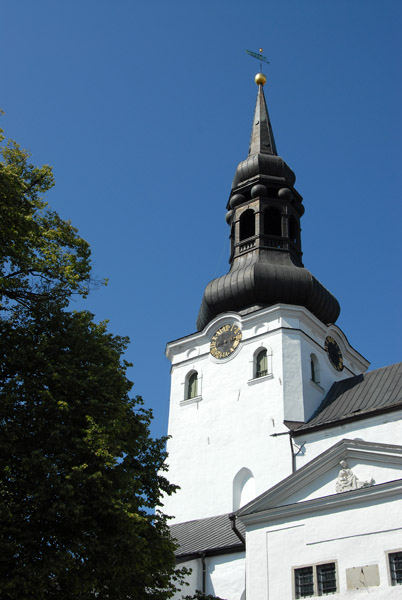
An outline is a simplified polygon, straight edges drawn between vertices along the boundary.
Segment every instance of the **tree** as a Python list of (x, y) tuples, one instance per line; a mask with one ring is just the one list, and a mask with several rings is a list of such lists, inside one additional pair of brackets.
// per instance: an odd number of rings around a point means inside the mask
[(77, 231), (69, 221), (62, 220), (56, 212), (49, 210), (40, 195), (53, 187), (54, 181), (51, 168), (47, 165), (39, 168), (29, 163), (30, 153), (11, 140), (4, 144), (5, 138), (2, 128), (0, 130), (0, 170), (0, 204), (1, 208), (0, 231), (0, 292), (2, 309), (12, 309), (16, 303), (31, 308), (40, 300), (50, 300), (68, 303), (72, 293), (87, 295), (90, 275), (90, 251), (88, 243), (79, 236)]
[(211, 595), (207, 595), (197, 590), (194, 595), (189, 596), (191, 595), (184, 596), (182, 600), (222, 600), (224, 599)]
[(164, 476), (165, 439), (151, 439), (149, 428), (152, 414), (142, 408), (142, 398), (130, 398), (131, 383), (127, 378), (128, 363), (121, 358), (129, 340), (108, 333), (105, 323), (95, 324), (89, 311), (68, 312), (67, 303), (73, 292), (86, 294), (90, 271), (88, 246), (71, 226), (53, 213), (43, 213), (44, 203), (37, 197), (38, 189), (46, 189), (52, 181), (48, 167), (37, 169), (26, 163), (26, 154), (15, 144), (9, 144), (0, 167), (1, 212), (8, 220), (8, 229), (0, 217), (2, 237), (8, 248), (2, 255), (0, 276), (3, 307), (0, 320), (0, 598), (13, 600), (36, 599), (162, 600), (171, 596), (176, 578), (173, 553), (175, 546), (170, 537), (166, 517), (160, 512), (152, 513), (150, 509), (161, 504), (161, 496), (175, 491)]

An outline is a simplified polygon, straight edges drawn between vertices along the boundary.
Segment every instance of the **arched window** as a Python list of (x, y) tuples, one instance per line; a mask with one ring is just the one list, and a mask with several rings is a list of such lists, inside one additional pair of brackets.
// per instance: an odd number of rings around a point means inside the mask
[(246, 504), (254, 498), (255, 498), (255, 482), (253, 474), (248, 468), (243, 467), (236, 475), (233, 481), (233, 511), (238, 510), (242, 506)]
[(254, 236), (255, 234), (255, 214), (253, 210), (249, 209), (241, 214), (240, 221), (240, 241), (241, 241)]
[(268, 367), (267, 350), (264, 348), (257, 354), (256, 359), (255, 377), (257, 378), (266, 376), (268, 373)]
[(281, 236), (282, 234), (281, 218), (281, 214), (279, 210), (274, 207), (269, 207), (264, 213), (264, 233), (267, 235)]
[(289, 239), (295, 244), (297, 244), (298, 238), (297, 227), (297, 223), (295, 217), (291, 216), (289, 220)]
[(254, 352), (250, 360), (250, 380), (254, 381), (259, 378), (267, 377), (272, 377), (273, 356), (272, 349), (268, 346), (264, 346), (260, 345)]
[(186, 399), (190, 399), (194, 398), (199, 395), (198, 394), (198, 374), (195, 370), (189, 374), (187, 381), (186, 392)]
[(310, 359), (311, 379), (314, 382), (318, 384), (320, 383), (320, 374), (319, 363), (317, 358), (315, 354), (311, 354)]

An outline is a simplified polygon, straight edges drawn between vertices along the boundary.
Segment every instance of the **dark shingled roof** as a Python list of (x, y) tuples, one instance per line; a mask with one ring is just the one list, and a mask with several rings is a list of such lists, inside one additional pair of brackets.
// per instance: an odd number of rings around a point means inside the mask
[[(201, 552), (220, 554), (243, 550), (243, 546), (240, 540), (232, 529), (232, 524), (229, 518), (229, 514), (226, 514), (197, 520), (174, 524), (170, 527), (172, 536), (179, 544), (179, 546), (175, 553), (177, 558), (182, 557), (182, 558), (194, 556)], [(236, 521), (236, 527), (244, 537), (245, 531), (245, 527), (240, 521)]]
[(384, 412), (402, 408), (402, 363), (395, 364), (337, 382), (331, 388), (319, 408), (310, 420), (293, 431), (293, 435), (298, 435), (311, 429), (326, 428), (347, 421), (373, 416), (378, 412)]

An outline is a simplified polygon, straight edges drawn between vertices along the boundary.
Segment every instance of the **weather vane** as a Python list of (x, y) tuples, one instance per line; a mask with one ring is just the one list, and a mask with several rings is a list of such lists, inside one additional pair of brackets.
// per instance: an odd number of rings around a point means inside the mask
[(263, 48), (259, 48), (259, 53), (253, 52), (249, 50), (246, 50), (246, 53), (251, 56), (259, 60), (260, 62), (260, 71), (262, 71), (262, 62), (269, 64), (269, 62), (266, 57), (261, 54), (263, 52)]

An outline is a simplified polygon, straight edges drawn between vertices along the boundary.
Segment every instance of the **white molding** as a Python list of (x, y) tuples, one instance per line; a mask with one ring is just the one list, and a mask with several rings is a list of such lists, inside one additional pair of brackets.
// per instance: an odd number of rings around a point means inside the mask
[(310, 378), (310, 383), (312, 386), (314, 388), (321, 392), (323, 394), (325, 394), (325, 389), (318, 383), (314, 381)]
[(184, 399), (179, 402), (180, 406), (184, 406), (192, 404), (198, 404), (203, 399), (201, 395), (199, 395), (189, 399)]
[(251, 379), (247, 381), (248, 386), (249, 385), (253, 385), (258, 383), (264, 381), (268, 380), (273, 379), (274, 376), (273, 373), (268, 373), (267, 375), (260, 377)]

